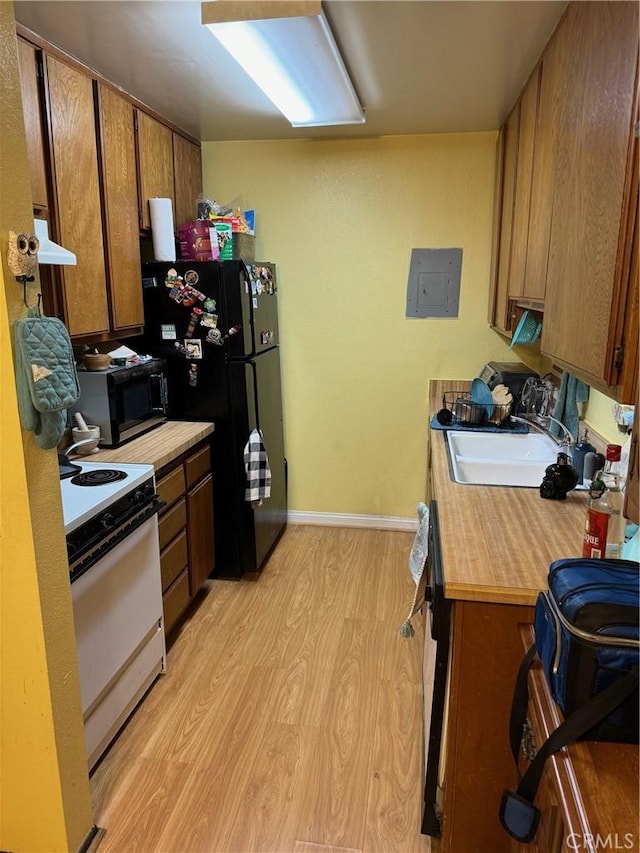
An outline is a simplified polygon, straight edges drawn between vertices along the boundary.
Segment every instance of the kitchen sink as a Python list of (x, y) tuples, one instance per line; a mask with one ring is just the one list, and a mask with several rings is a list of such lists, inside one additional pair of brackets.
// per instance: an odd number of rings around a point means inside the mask
[(457, 431), (453, 430), (446, 433), (446, 437), (454, 480), (458, 483), (472, 485), (491, 485), (536, 488), (540, 486), (547, 466), (555, 462), (560, 448), (550, 437), (538, 432), (520, 433), (490, 433)]

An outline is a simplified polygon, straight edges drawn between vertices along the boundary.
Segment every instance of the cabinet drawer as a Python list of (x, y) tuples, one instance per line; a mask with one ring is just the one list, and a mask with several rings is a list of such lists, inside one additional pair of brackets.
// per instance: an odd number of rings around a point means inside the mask
[(185, 570), (168, 590), (163, 597), (163, 608), (165, 635), (169, 634), (188, 605), (190, 601), (189, 592), (188, 572)]
[(161, 552), (161, 569), (162, 587), (163, 593), (168, 588), (183, 570), (187, 567), (188, 561), (188, 554), (186, 533), (184, 530)]
[(191, 487), (205, 476), (211, 469), (210, 448), (208, 445), (187, 459), (185, 465), (187, 490)]
[(158, 525), (159, 535), (160, 550), (166, 547), (169, 543), (186, 525), (186, 503), (184, 498), (183, 498), (161, 517)]
[(176, 469), (161, 479), (156, 485), (156, 489), (160, 499), (166, 503), (168, 507), (176, 501), (185, 491), (185, 485), (184, 468), (180, 464)]

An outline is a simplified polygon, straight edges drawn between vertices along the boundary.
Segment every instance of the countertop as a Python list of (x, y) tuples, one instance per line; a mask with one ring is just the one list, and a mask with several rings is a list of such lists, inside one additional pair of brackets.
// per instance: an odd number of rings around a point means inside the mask
[[(448, 598), (512, 604), (534, 605), (539, 591), (547, 587), (547, 574), (550, 563), (555, 559), (580, 556), (582, 549), (582, 533), (588, 498), (587, 491), (571, 491), (565, 501), (545, 500), (540, 497), (538, 489), (464, 485), (456, 483), (451, 477), (444, 431), (429, 429), (432, 498), (437, 499), (445, 580), (445, 594)], [(432, 380), (429, 390), (429, 418), (441, 408), (443, 391), (469, 387), (469, 380)]]
[(156, 472), (214, 432), (213, 423), (178, 421), (169, 421), (117, 448), (100, 448), (98, 452), (87, 457), (80, 457), (92, 462), (135, 463), (153, 464)]

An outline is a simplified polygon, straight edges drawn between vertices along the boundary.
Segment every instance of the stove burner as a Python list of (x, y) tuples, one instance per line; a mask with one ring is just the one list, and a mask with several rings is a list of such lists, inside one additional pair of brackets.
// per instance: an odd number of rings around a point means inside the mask
[(71, 484), (79, 486), (97, 486), (109, 484), (126, 478), (128, 476), (126, 472), (120, 470), (110, 469), (99, 469), (78, 474), (71, 479)]

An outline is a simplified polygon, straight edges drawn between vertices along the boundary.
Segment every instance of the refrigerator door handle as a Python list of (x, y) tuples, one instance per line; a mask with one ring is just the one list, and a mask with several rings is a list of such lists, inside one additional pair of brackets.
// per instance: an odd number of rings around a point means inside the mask
[[(246, 357), (251, 358), (256, 357), (255, 334), (254, 305), (249, 272), (244, 261), (240, 259), (239, 262), (240, 271), (244, 276), (245, 290), (245, 294), (248, 300), (249, 312), (249, 324), (251, 348)], [(257, 407), (256, 405), (256, 419), (257, 417)]]
[(251, 370), (252, 376), (253, 395), (255, 418), (255, 428), (260, 432), (260, 421), (258, 395), (257, 380), (256, 366), (254, 361), (249, 361), (247, 363)]

